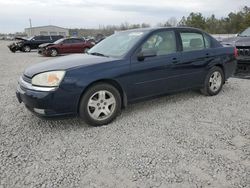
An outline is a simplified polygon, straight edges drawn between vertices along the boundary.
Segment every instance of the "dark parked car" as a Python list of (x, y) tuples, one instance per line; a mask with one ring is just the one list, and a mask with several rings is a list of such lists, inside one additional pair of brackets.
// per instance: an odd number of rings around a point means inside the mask
[(121, 109), (131, 103), (147, 99), (165, 94), (193, 88), (199, 89), (206, 95), (215, 95), (220, 92), (224, 83), (235, 72), (237, 51), (232, 47), (224, 47), (217, 41), (206, 33), (197, 29), (189, 28), (151, 28), (149, 29), (142, 29), (119, 32), (107, 38), (89, 50), (88, 54), (78, 54), (62, 57), (38, 64), (32, 66), (26, 69), (20, 79), (16, 94), (19, 102), (23, 102), (30, 111), (34, 112), (37, 116), (47, 117), (71, 115), (78, 115), (91, 125), (101, 125), (109, 123), (120, 113)]
[(250, 27), (248, 28), (242, 32), (236, 35), (238, 36), (222, 40), (222, 44), (225, 45), (230, 45), (236, 47), (238, 51), (239, 57), (238, 55), (237, 60), (240, 62), (238, 63), (243, 63), (250, 64)]
[(13, 52), (20, 51), (25, 52), (29, 52), (33, 49), (37, 49), (39, 45), (45, 43), (49, 43), (57, 41), (57, 40), (62, 38), (64, 37), (60, 35), (56, 35), (54, 36), (35, 36), (27, 39), (23, 38), (17, 38), (15, 39), (19, 41), (13, 43), (8, 46), (12, 53)]
[(84, 53), (88, 51), (92, 46), (93, 48), (94, 43), (93, 43), (86, 41), (82, 38), (63, 38), (58, 40), (53, 43), (47, 43), (39, 45), (38, 52), (39, 54), (47, 56), (57, 56), (58, 54), (75, 53)]

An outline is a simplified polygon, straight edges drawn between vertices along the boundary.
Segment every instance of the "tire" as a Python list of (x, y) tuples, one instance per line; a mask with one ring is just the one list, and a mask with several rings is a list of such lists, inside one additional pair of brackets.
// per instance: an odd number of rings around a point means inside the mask
[(121, 97), (119, 92), (116, 88), (111, 85), (104, 83), (100, 83), (95, 85), (94, 85), (88, 89), (84, 95), (82, 96), (79, 107), (79, 116), (88, 124), (94, 126), (99, 126), (108, 124), (111, 122), (120, 114), (121, 110)]
[(51, 49), (50, 50), (50, 54), (49, 52), (50, 56), (55, 57), (59, 54), (58, 53), (57, 49), (53, 48)]
[(208, 73), (205, 80), (204, 87), (200, 90), (201, 92), (202, 93), (207, 96), (212, 96), (216, 95), (220, 92), (222, 88), (224, 83), (225, 83), (225, 76), (223, 71), (220, 67), (216, 66), (212, 68), (211, 68)]
[(28, 45), (26, 45), (22, 47), (22, 51), (25, 52), (30, 52), (31, 51), (31, 47)]

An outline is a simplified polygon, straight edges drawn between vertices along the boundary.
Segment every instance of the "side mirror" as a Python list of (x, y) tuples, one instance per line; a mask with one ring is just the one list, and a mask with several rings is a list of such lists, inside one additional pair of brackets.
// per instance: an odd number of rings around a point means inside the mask
[(157, 54), (156, 50), (150, 49), (146, 50), (144, 50), (138, 53), (137, 57), (138, 61), (144, 61), (144, 59), (149, 57), (153, 57), (157, 56)]
[(238, 33), (235, 35), (236, 37), (240, 36), (240, 33)]

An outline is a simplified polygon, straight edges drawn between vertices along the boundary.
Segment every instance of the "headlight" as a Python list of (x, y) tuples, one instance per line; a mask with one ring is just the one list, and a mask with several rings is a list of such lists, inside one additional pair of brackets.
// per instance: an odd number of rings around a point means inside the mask
[(65, 73), (65, 71), (49, 71), (51, 72), (47, 72), (41, 73), (37, 75), (32, 78), (32, 85), (38, 86), (51, 87), (58, 87), (60, 83), (64, 77)]

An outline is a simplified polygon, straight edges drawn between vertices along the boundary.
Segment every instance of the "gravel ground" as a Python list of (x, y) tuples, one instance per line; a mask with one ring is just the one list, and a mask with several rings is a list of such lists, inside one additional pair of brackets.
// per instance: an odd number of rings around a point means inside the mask
[(237, 187), (250, 187), (250, 80), (232, 78), (224, 87), (221, 93), (214, 97), (206, 97), (194, 91), (189, 91), (152, 100), (128, 106), (114, 122), (106, 126), (98, 127), (91, 127), (75, 118), (71, 119), (50, 121), (42, 120), (33, 115), (17, 102), (15, 95), (17, 80), (27, 66), (40, 62), (48, 58), (38, 56), (36, 52), (26, 53), (10, 53), (6, 47), (9, 42), (0, 42), (0, 71), (1, 75), (0, 88), (0, 188), (11, 187), (134, 187), (178, 187), (182, 188), (205, 187), (216, 187), (220, 188)]

